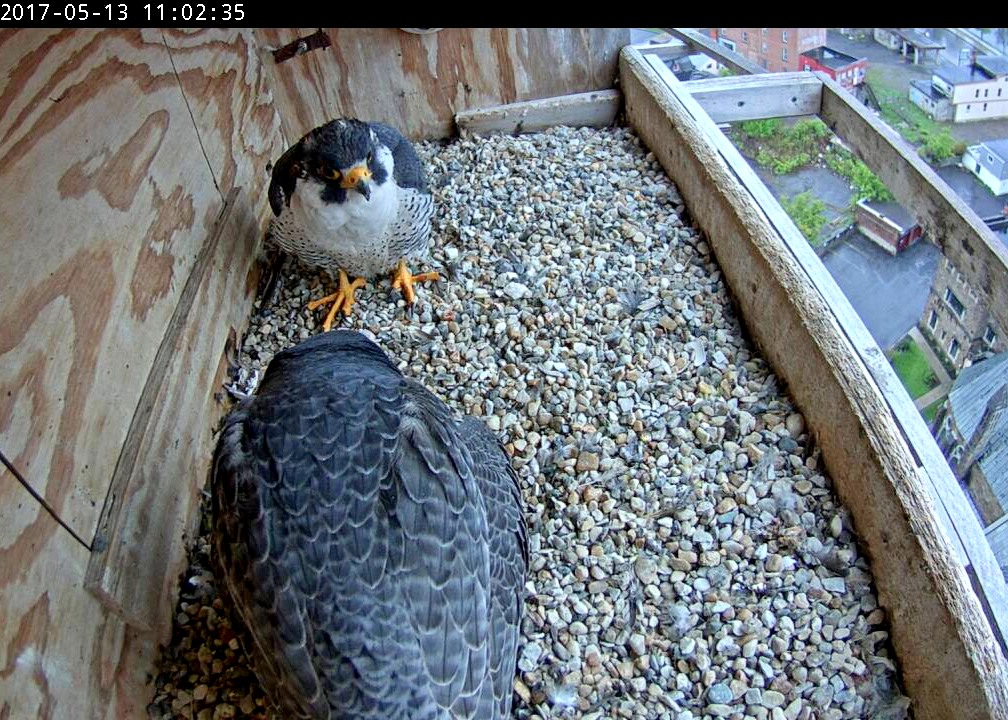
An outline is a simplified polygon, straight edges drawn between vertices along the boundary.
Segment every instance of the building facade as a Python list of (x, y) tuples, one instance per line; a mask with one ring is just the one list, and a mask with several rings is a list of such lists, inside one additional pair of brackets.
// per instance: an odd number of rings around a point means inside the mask
[(935, 273), (920, 325), (921, 331), (950, 366), (957, 371), (993, 353), (1001, 352), (1006, 349), (1006, 329), (997, 327), (995, 319), (962, 274), (947, 258), (943, 257)]
[(868, 65), (868, 58), (858, 58), (828, 47), (822, 46), (803, 52), (799, 59), (799, 70), (818, 71), (824, 72), (846, 89), (852, 90), (865, 82)]
[(893, 255), (907, 248), (922, 236), (922, 230), (919, 224), (898, 204), (892, 202), (862, 201), (857, 202), (855, 209), (855, 217), (858, 228), (867, 238)]
[(940, 122), (947, 122), (953, 119), (953, 107), (950, 99), (935, 88), (931, 82), (916, 80), (911, 80), (910, 84), (909, 95), (911, 102), (918, 106), (931, 118)]
[(717, 28), (717, 38), (719, 42), (771, 72), (796, 71), (800, 69), (800, 54), (826, 44), (827, 28)]
[[(951, 119), (955, 122), (1008, 118), (1008, 58), (997, 56), (980, 56), (969, 67), (949, 66), (938, 68), (932, 73), (931, 84), (933, 92), (932, 104), (938, 104), (940, 96), (946, 98), (951, 105)], [(910, 99), (936, 119), (941, 119), (933, 113), (925, 102), (923, 93), (911, 87)]]
[(997, 196), (1008, 194), (1008, 138), (992, 141), (987, 141), (968, 147), (962, 158), (962, 163), (965, 168), (973, 173)]

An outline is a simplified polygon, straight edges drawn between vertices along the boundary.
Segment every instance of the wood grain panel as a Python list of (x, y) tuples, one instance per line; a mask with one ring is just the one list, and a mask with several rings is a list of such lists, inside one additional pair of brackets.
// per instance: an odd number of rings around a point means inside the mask
[(269, 208), (265, 190), (269, 181), (268, 164), (279, 156), (286, 147), (280, 132), (280, 121), (267, 80), (267, 73), (254, 45), (253, 31), (249, 29), (220, 29), (187, 31), (166, 29), (163, 34), (200, 139), (220, 193), (225, 195), (238, 185), (242, 186), (254, 210), (265, 218)]
[[(0, 223), (7, 234), (0, 278), (0, 447), (30, 483), (83, 538), (92, 537), (139, 394), (180, 290), (221, 204), (160, 32), (21, 30), (0, 34), (0, 185), (11, 190), (0, 196)], [(0, 484), (0, 504), (21, 491), (8, 476)]]
[(453, 133), (453, 117), (458, 111), (614, 87), (618, 50), (629, 41), (629, 29), (572, 29), (568, 28), (490, 29), (447, 28), (433, 34), (417, 35), (394, 28), (328, 28), (332, 47), (309, 52), (276, 65), (269, 51), (312, 33), (315, 29), (256, 29), (256, 36), (264, 62), (271, 73), (272, 86), (287, 140), (295, 140), (317, 125), (341, 115), (388, 122), (412, 139), (448, 137)]
[(254, 263), (254, 249), (260, 237), (258, 217), (244, 192), (235, 188), (191, 275), (151, 371), (116, 474), (88, 568), (86, 584), (108, 608), (122, 615), (135, 627), (154, 631), (157, 637), (167, 637), (186, 543), (192, 538), (199, 497), (207, 479), (217, 422), (225, 411), (222, 384), (227, 367), (225, 355), (228, 340), (243, 337), (256, 285), (250, 276)]
[[(0, 595), (0, 714), (1, 718), (143, 718), (151, 691), (146, 674), (154, 668), (156, 644), (149, 635), (134, 632), (119, 618), (106, 613), (99, 602), (82, 588), (82, 580), (89, 553), (38, 506), (22, 488), (20, 498), (11, 498), (13, 505), (0, 504)], [(15, 513), (20, 522), (18, 527), (8, 526), (7, 521)]]

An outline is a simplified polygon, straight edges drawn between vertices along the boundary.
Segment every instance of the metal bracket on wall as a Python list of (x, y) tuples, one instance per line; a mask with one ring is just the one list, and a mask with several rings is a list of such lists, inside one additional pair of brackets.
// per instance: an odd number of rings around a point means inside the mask
[(297, 56), (302, 55), (312, 50), (320, 49), (330, 47), (332, 44), (328, 35), (320, 28), (315, 33), (295, 40), (282, 47), (272, 51), (275, 62), (279, 64)]

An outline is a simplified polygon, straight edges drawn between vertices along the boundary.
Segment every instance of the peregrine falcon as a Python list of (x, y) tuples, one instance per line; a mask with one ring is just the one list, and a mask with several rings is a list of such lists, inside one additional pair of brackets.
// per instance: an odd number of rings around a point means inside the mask
[[(406, 261), (427, 257), (434, 205), (423, 166), (410, 142), (391, 126), (345, 118), (333, 120), (309, 132), (281, 156), (273, 168), (268, 200), (275, 216), (268, 234), (281, 249), (329, 272), (340, 284), (336, 293), (309, 303), (310, 311), (330, 301), (332, 305), (323, 326), (328, 331), (338, 310), (349, 316), (356, 291), (368, 278), (393, 270), (393, 287), (401, 290), (410, 305), (415, 301), (414, 282), (439, 279), (436, 272), (412, 275)], [(350, 282), (346, 273), (360, 277)]]
[(356, 331), (340, 330), (318, 335), (274, 357), (256, 394), (229, 416), (218, 439), (212, 471), (213, 558), (223, 600), (236, 611), (236, 627), (266, 693), (287, 717), (370, 720), (499, 720), (510, 716), (528, 553), (518, 480), (503, 447), (481, 420), (456, 415), (422, 385), (402, 375), (381, 348)]

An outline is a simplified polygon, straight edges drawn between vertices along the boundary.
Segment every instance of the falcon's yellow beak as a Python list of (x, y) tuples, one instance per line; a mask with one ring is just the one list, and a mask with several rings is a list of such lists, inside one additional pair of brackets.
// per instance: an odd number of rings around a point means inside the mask
[(345, 190), (355, 189), (369, 199), (370, 189), (368, 182), (372, 176), (372, 172), (364, 165), (358, 165), (343, 174), (340, 186)]

